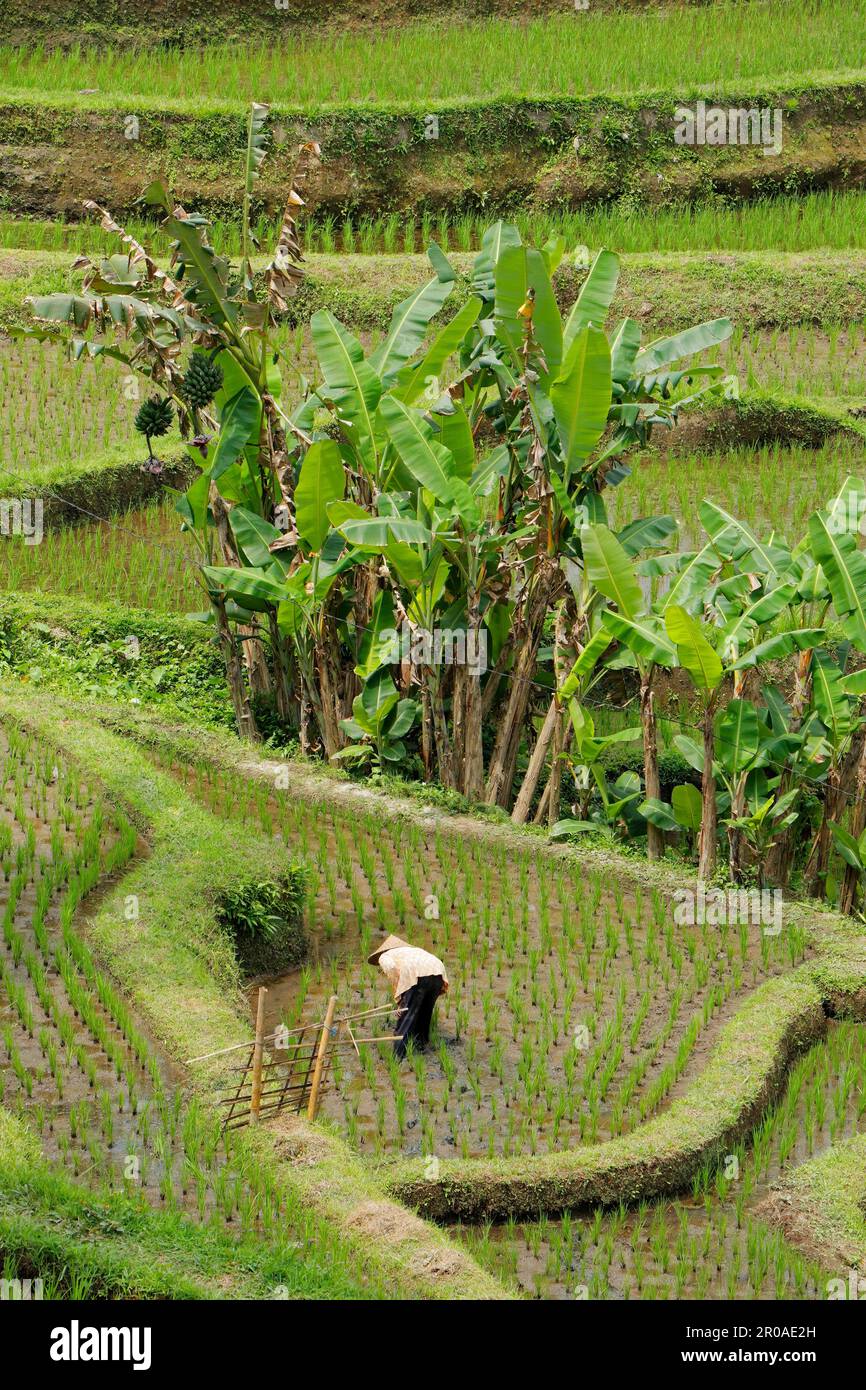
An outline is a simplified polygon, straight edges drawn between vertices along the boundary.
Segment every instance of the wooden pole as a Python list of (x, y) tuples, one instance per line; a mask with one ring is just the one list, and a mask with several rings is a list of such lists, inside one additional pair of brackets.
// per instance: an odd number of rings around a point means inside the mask
[(250, 1101), (251, 1122), (258, 1121), (261, 1105), (263, 1049), (264, 1029), (265, 995), (267, 991), (264, 987), (260, 987), (258, 993), (255, 1041), (253, 1057), (251, 1103)]
[(308, 1120), (314, 1120), (317, 1112), (319, 1091), (323, 1071), (326, 1052), (330, 1036), (330, 1032), (338, 1000), (336, 995), (332, 995), (329, 999), (327, 1010), (320, 1037), (317, 1057), (313, 1077), (308, 1108)]

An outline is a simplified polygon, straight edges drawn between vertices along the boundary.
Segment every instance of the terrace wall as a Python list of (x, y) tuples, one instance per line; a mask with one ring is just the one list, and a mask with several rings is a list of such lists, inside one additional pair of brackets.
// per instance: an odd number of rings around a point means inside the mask
[[(699, 89), (622, 98), (505, 99), (443, 103), (412, 109), (361, 107), (304, 112), (272, 108), (273, 149), (258, 184), (255, 213), (280, 211), (301, 140), (317, 139), (324, 159), (304, 188), (311, 215), (379, 214), (389, 211), (450, 213), (575, 208), (628, 196), (644, 205), (694, 202), (714, 191), (742, 199), (819, 188), (849, 188), (866, 184), (866, 83), (848, 78), (823, 85), (703, 92), (709, 101), (723, 107), (783, 110), (783, 149), (769, 158), (759, 146), (679, 146), (674, 139), (676, 109), (701, 95)], [(131, 110), (97, 94), (76, 94), (38, 102), (6, 101), (0, 107), (0, 198), (10, 214), (77, 219), (85, 197), (109, 204), (115, 213), (130, 213), (143, 187), (169, 169), (176, 170), (172, 190), (185, 206), (223, 217), (236, 217), (242, 198), (247, 113), (231, 103), (209, 103), (208, 109), (139, 99)], [(136, 139), (126, 138), (130, 114), (137, 117)]]

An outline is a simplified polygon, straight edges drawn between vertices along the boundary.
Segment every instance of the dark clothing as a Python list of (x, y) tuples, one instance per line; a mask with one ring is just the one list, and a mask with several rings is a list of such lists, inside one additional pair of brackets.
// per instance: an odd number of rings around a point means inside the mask
[(428, 1043), (434, 1005), (443, 989), (443, 980), (440, 975), (420, 977), (416, 984), (399, 996), (398, 1004), (401, 1010), (394, 1031), (400, 1036), (394, 1044), (395, 1055), (401, 1060), (406, 1057), (407, 1044), (411, 1038), (416, 1048), (422, 1048)]

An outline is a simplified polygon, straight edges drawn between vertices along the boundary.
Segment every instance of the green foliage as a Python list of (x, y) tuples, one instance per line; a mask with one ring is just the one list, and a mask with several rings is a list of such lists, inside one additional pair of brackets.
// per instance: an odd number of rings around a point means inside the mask
[(296, 968), (305, 960), (308, 948), (303, 918), (308, 882), (305, 870), (294, 867), (273, 879), (244, 882), (222, 889), (216, 900), (216, 917), (219, 924), (231, 934), (243, 973), (247, 976), (274, 974)]
[(73, 598), (0, 593), (0, 672), (38, 688), (62, 690), (90, 700), (116, 701), (159, 707), (169, 717), (193, 717), (207, 726), (231, 726), (232, 714), (226, 696), (223, 666), (205, 627), (179, 619), (132, 610), (121, 604), (93, 604)]

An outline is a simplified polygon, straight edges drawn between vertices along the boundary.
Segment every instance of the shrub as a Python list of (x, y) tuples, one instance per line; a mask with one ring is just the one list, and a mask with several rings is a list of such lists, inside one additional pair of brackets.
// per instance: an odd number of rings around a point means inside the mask
[(306, 957), (308, 945), (303, 916), (308, 877), (302, 867), (292, 866), (288, 871), (273, 879), (241, 883), (221, 891), (217, 899), (216, 914), (218, 922), (231, 934), (241, 969), (247, 977), (279, 973), (297, 967)]

